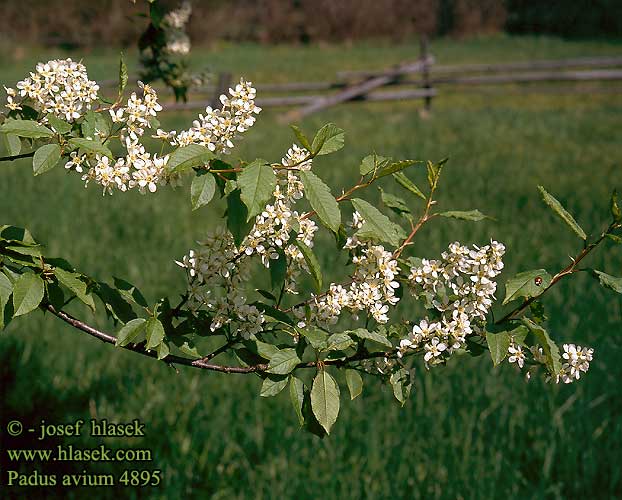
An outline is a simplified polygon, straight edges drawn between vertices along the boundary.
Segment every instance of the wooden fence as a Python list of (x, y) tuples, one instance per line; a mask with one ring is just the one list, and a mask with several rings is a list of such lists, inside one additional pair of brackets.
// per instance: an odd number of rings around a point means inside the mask
[[(622, 81), (622, 57), (590, 57), (555, 60), (542, 60), (493, 64), (436, 65), (433, 57), (428, 54), (427, 41), (422, 40), (419, 59), (377, 71), (342, 71), (337, 73), (333, 81), (317, 81), (256, 84), (258, 92), (257, 105), (264, 107), (295, 107), (282, 117), (286, 120), (295, 120), (335, 105), (348, 102), (423, 99), (425, 112), (430, 110), (433, 100), (444, 92), (471, 92), (478, 91), (497, 94), (510, 90), (504, 85), (513, 84), (512, 92), (531, 92), (554, 93), (574, 92), (591, 94), (600, 92), (622, 93), (622, 86), (601, 85), (587, 89), (580, 86), (558, 85), (552, 87), (550, 83), (589, 82), (601, 82)], [(217, 105), (219, 95), (226, 92), (229, 86), (233, 83), (231, 73), (220, 73), (214, 84), (192, 90), (193, 100), (187, 103), (164, 104), (164, 110), (191, 110)], [(106, 81), (101, 86), (112, 86), (116, 82)]]

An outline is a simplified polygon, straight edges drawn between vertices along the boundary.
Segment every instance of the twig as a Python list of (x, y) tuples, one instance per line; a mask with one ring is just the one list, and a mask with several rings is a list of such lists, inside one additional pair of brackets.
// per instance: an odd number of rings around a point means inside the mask
[(33, 152), (19, 154), (17, 155), (0, 157), (0, 161), (13, 161), (19, 159), (30, 157), (34, 157), (35, 151), (31, 151)]

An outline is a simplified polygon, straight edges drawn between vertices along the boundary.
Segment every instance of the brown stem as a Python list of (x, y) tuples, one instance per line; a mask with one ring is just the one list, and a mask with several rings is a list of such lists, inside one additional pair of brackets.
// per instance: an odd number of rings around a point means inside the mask
[(577, 265), (595, 248), (601, 243), (615, 226), (613, 223), (596, 241), (586, 246), (575, 258), (571, 258), (572, 262), (567, 266), (561, 270), (552, 278), (550, 283), (539, 295), (527, 298), (517, 307), (495, 322), (497, 325), (513, 319), (527, 309), (534, 301), (538, 299), (564, 277), (577, 271)]
[(13, 161), (19, 159), (31, 157), (33, 157), (35, 153), (33, 150), (32, 152), (19, 154), (17, 155), (0, 157), (0, 161)]

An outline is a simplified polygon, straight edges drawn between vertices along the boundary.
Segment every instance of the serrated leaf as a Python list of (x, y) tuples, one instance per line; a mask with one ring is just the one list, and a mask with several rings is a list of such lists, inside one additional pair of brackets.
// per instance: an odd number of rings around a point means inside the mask
[(581, 238), (586, 241), (587, 235), (579, 225), (572, 215), (563, 207), (559, 201), (545, 190), (543, 186), (538, 186), (539, 189), (544, 201), (555, 213), (563, 221)]
[(310, 152), (312, 151), (312, 147), (307, 137), (306, 136), (298, 126), (294, 125), (290, 125), (300, 145)]
[(355, 343), (350, 336), (345, 332), (340, 333), (336, 333), (329, 336), (326, 343), (327, 345), (325, 349), (329, 351), (334, 350), (344, 350), (353, 345)]
[(412, 193), (424, 200), (427, 200), (426, 196), (422, 192), (403, 172), (393, 173), (394, 180), (400, 185)]
[(604, 287), (614, 291), (618, 293), (622, 293), (622, 278), (615, 277), (600, 271), (596, 270), (591, 270), (594, 277), (599, 280), (600, 284)]
[(478, 210), (474, 209), (469, 211), (447, 211), (439, 213), (439, 215), (444, 217), (472, 221), (479, 221), (489, 218), (487, 219), (491, 218)]
[(160, 360), (166, 358), (170, 353), (170, 349), (166, 341), (163, 341), (158, 345), (157, 350), (157, 359)]
[(363, 385), (363, 381), (361, 376), (358, 371), (351, 369), (346, 369), (345, 371), (346, 381), (350, 394), (352, 401), (362, 393)]
[(400, 160), (402, 161), (392, 162), (386, 166), (381, 167), (376, 173), (375, 178), (378, 179), (392, 174), (397, 173), (411, 166), (418, 164), (422, 164), (423, 162), (419, 160)]
[(282, 376), (270, 375), (264, 379), (261, 389), (260, 394), (261, 397), (270, 397), (275, 396), (279, 393), (284, 389), (288, 382), (288, 378), (286, 376)]
[(76, 297), (93, 310), (95, 310), (95, 304), (92, 295), (87, 293), (87, 284), (80, 279), (80, 273), (69, 272), (60, 268), (54, 268), (54, 274), (59, 282), (69, 289)]
[(31, 273), (23, 273), (16, 281), (13, 286), (13, 296), (14, 318), (29, 313), (38, 307), (44, 296), (44, 282), (38, 275)]
[(359, 329), (352, 330), (347, 332), (348, 334), (353, 335), (361, 339), (366, 339), (374, 341), (387, 347), (392, 348), (393, 346), (390, 340), (384, 335), (378, 332), (373, 331), (369, 331), (360, 327)]
[(321, 128), (317, 133), (314, 138), (311, 146), (311, 150), (315, 156), (326, 155), (340, 150), (344, 145), (344, 131), (330, 122)]
[(164, 339), (165, 334), (163, 326), (157, 318), (153, 318), (153, 317), (148, 319), (145, 325), (146, 342), (145, 349), (148, 350), (158, 347)]
[(124, 324), (137, 317), (129, 301), (116, 289), (109, 286), (108, 284), (100, 282), (97, 285), (95, 292), (104, 304), (108, 314)]
[(314, 349), (324, 349), (327, 345), (328, 334), (322, 330), (315, 327), (311, 326), (304, 329), (299, 329), (300, 332), (308, 341)]
[(382, 188), (378, 187), (381, 194), (381, 199), (384, 204), (389, 208), (393, 210), (396, 214), (406, 213), (410, 213), (410, 210), (407, 205), (405, 201), (401, 198), (394, 195), (390, 193), (385, 192)]
[(65, 134), (71, 131), (73, 125), (59, 118), (55, 115), (50, 113), (46, 117), (50, 126), (57, 132), (61, 134)]
[(8, 154), (8, 155), (13, 156), (20, 154), (22, 144), (21, 140), (17, 135), (13, 134), (6, 134), (2, 133), (4, 134), (0, 134), (0, 140), (2, 143)]
[(391, 375), (389, 380), (393, 389), (394, 396), (401, 404), (403, 406), (410, 394), (412, 386), (412, 382), (410, 373), (406, 368), (401, 368)]
[(304, 186), (306, 196), (310, 203), (312, 208), (316, 212), (322, 223), (334, 232), (337, 232), (341, 223), (341, 215), (338, 204), (330, 191), (329, 187), (316, 175), (310, 171), (300, 171), (300, 177)]
[(143, 318), (137, 318), (130, 321), (126, 324), (118, 331), (117, 335), (116, 346), (122, 347), (134, 342), (138, 339), (141, 334), (144, 334), (146, 324), (146, 320)]
[(358, 211), (365, 221), (362, 227), (357, 231), (356, 235), (361, 238), (369, 238), (388, 243), (396, 247), (400, 245), (401, 240), (406, 237), (402, 228), (393, 222), (376, 208), (364, 200), (356, 198), (351, 200), (356, 211)]
[(47, 172), (56, 166), (60, 160), (61, 152), (60, 146), (57, 144), (49, 144), (41, 147), (36, 151), (33, 157), (33, 171), (35, 176)]
[(111, 159), (115, 159), (113, 155), (109, 148), (105, 145), (98, 139), (73, 138), (69, 140), (69, 144), (76, 148), (80, 148), (81, 150), (102, 155), (107, 157)]
[(510, 337), (507, 331), (496, 333), (486, 332), (486, 339), (494, 367), (498, 365), (504, 360), (508, 353), (508, 349), (510, 345)]
[(54, 134), (51, 130), (37, 122), (30, 120), (9, 120), (0, 125), (0, 132), (8, 134), (12, 134), (19, 137), (32, 138), (49, 138), (54, 136)]
[(503, 305), (520, 297), (530, 298), (539, 296), (550, 284), (552, 278), (546, 270), (542, 269), (537, 269), (519, 273), (515, 276), (507, 281), (505, 285), (506, 290)]
[(321, 291), (323, 284), (323, 279), (321, 270), (319, 262), (317, 258), (311, 248), (304, 243), (298, 240), (295, 240), (294, 243), (303, 255), (308, 268), (313, 279), (318, 293)]
[(376, 172), (380, 169), (385, 167), (389, 165), (392, 159), (393, 158), (384, 157), (373, 153), (363, 158), (360, 165), (359, 170), (360, 174), (364, 176), (374, 172), (374, 178)]
[(10, 319), (6, 313), (7, 306), (9, 305), (10, 300), (13, 290), (13, 284), (9, 278), (0, 271), (0, 330), (4, 329), (8, 323)]
[(241, 201), (239, 189), (236, 189), (227, 196), (227, 227), (232, 234), (236, 245), (239, 246), (252, 227), (252, 222), (247, 222), (247, 206)]
[(290, 376), (289, 388), (290, 400), (294, 409), (300, 425), (302, 427), (305, 421), (304, 416), (302, 411), (304, 400), (304, 386), (303, 382), (298, 377)]
[(557, 375), (561, 370), (562, 365), (559, 350), (556, 344), (550, 337), (547, 331), (539, 325), (527, 318), (522, 318), (522, 322), (536, 338), (543, 349), (543, 351), (547, 359), (547, 364), (552, 374)]
[(212, 199), (214, 195), (216, 187), (216, 183), (213, 175), (209, 174), (199, 175), (194, 177), (191, 186), (191, 203), (193, 211), (209, 203)]
[(324, 369), (320, 369), (314, 379), (311, 394), (311, 404), (313, 413), (328, 435), (332, 427), (336, 421), (339, 411), (340, 402), (339, 398), (340, 394), (339, 388), (336, 382), (330, 374)]
[(257, 340), (255, 343), (255, 347), (258, 354), (262, 357), (269, 360), (277, 353), (279, 352), (279, 348), (275, 345), (263, 342)]
[(114, 285), (119, 291), (124, 298), (129, 301), (146, 308), (148, 307), (148, 303), (138, 288), (130, 283), (122, 279), (114, 277)]
[(607, 234), (606, 236), (615, 243), (618, 244), (622, 244), (622, 237), (608, 233)]
[(191, 145), (181, 147), (173, 151), (170, 155), (167, 164), (168, 170), (172, 173), (181, 173), (195, 167), (207, 165), (214, 155), (207, 147), (196, 144), (189, 144)]
[(276, 176), (271, 166), (267, 165), (264, 160), (256, 160), (245, 167), (237, 179), (237, 184), (241, 191), (241, 199), (247, 207), (248, 211), (247, 220), (249, 220), (258, 214), (262, 212), (269, 200), (272, 198), (277, 181)]
[(270, 359), (268, 370), (269, 373), (282, 375), (290, 373), (301, 361), (298, 356), (295, 349), (291, 348), (287, 348), (279, 351), (273, 355)]

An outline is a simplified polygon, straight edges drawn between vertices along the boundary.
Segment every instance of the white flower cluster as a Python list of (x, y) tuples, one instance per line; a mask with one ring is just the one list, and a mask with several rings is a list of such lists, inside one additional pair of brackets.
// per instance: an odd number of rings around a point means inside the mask
[(165, 52), (172, 55), (185, 55), (189, 53), (190, 49), (190, 39), (185, 31), (185, 27), (189, 20), (192, 10), (190, 2), (185, 1), (178, 9), (171, 11), (164, 16), (162, 20), (162, 25), (164, 29), (166, 39)]
[(191, 144), (199, 144), (207, 147), (212, 151), (226, 153), (234, 146), (233, 141), (237, 136), (252, 127), (256, 119), (254, 115), (259, 113), (262, 109), (255, 105), (256, 90), (252, 87), (252, 83), (241, 79), (234, 89), (229, 89), (230, 96), (220, 95), (221, 109), (206, 108), (205, 115), (200, 114), (197, 120), (193, 121), (193, 127), (178, 133), (176, 131), (166, 132), (159, 130), (156, 137), (170, 141), (171, 145), (178, 146), (185, 146)]
[(471, 249), (456, 242), (449, 245), (448, 252), (443, 252), (440, 260), (422, 259), (420, 266), (413, 266), (410, 271), (411, 292), (415, 295), (425, 295), (431, 302), (434, 308), (442, 314), (439, 320), (433, 321), (426, 317), (413, 327), (411, 335), (400, 342), (400, 353), (423, 346), (425, 353), (424, 360), (431, 365), (440, 362), (457, 349), (463, 347), (467, 336), (478, 327), (477, 323), (484, 321), (491, 306), (497, 286), (494, 279), (503, 269), (502, 258), (505, 252), (505, 246), (493, 240), (490, 245)]
[[(387, 323), (389, 307), (397, 304), (399, 300), (395, 295), (395, 290), (400, 287), (396, 279), (399, 272), (399, 267), (391, 252), (386, 251), (383, 246), (350, 238), (345, 247), (355, 250), (352, 258), (355, 268), (350, 284), (344, 285), (332, 283), (329, 287), (328, 292), (320, 296), (315, 296), (310, 304), (310, 318), (304, 308), (296, 308), (293, 313), (299, 318), (299, 326), (304, 327), (309, 321), (325, 327), (337, 322), (343, 310), (347, 310), (357, 318), (359, 312), (364, 311), (371, 315), (375, 321), (381, 324)], [(359, 228), (365, 222), (356, 211), (353, 216), (353, 228)]]
[(204, 241), (198, 242), (200, 248), (196, 251), (191, 250), (178, 265), (187, 270), (189, 279), (188, 298), (188, 306), (191, 311), (198, 311), (204, 307), (212, 316), (209, 330), (213, 332), (223, 327), (228, 327), (233, 335), (238, 334), (247, 339), (260, 331), (265, 320), (263, 314), (257, 307), (246, 303), (246, 298), (240, 290), (243, 282), (248, 279), (248, 273), (242, 261), (234, 262), (240, 254), (234, 243), (233, 238), (228, 231), (220, 231), (208, 236)]
[[(30, 72), (30, 77), (18, 82), (16, 86), (17, 90), (5, 87), (7, 94), (7, 102), (6, 107), (12, 110), (19, 110), (25, 99), (29, 99), (33, 108), (44, 114), (51, 113), (62, 119), (72, 122), (81, 117), (83, 113), (91, 108), (91, 103), (98, 98), (99, 87), (95, 81), (89, 80), (85, 66), (68, 58), (55, 60), (37, 64), (35, 72)], [(15, 101), (18, 95), (23, 98), (20, 103)]]
[[(265, 320), (262, 313), (254, 306), (246, 305), (246, 298), (240, 293), (241, 284), (249, 278), (246, 269), (252, 255), (258, 255), (263, 265), (269, 268), (271, 260), (279, 258), (279, 251), (284, 251), (287, 261), (286, 291), (296, 294), (296, 279), (302, 270), (309, 272), (304, 256), (294, 243), (289, 243), (291, 230), (296, 230), (298, 240), (312, 248), (317, 225), (311, 220), (305, 219), (292, 207), (302, 197), (304, 188), (295, 172), (285, 169), (276, 169), (277, 183), (274, 192), (274, 202), (270, 204), (257, 216), (253, 227), (240, 246), (236, 248), (231, 234), (225, 231), (210, 236), (200, 244), (200, 250), (192, 251), (177, 264), (188, 270), (189, 278), (188, 303), (191, 310), (196, 311), (204, 307), (213, 314), (210, 328), (214, 331), (224, 325), (234, 325), (233, 333), (238, 333), (247, 338), (260, 331)], [(311, 161), (305, 161), (310, 153), (304, 149), (294, 144), (282, 161), (283, 165), (304, 169), (311, 169)], [(210, 297), (213, 288), (219, 288), (224, 292), (216, 297)]]
[(563, 344), (564, 353), (561, 355), (564, 360), (560, 374), (557, 377), (557, 382), (561, 381), (567, 384), (579, 379), (582, 371), (584, 373), (588, 371), (589, 365), (593, 358), (593, 354), (594, 350), (591, 348), (583, 348), (574, 344)]
[(143, 95), (140, 99), (136, 93), (132, 93), (125, 107), (109, 110), (113, 123), (121, 123), (123, 127), (120, 139), (126, 150), (126, 156), (112, 160), (106, 156), (96, 154), (94, 159), (90, 159), (85, 155), (79, 156), (76, 152), (72, 152), (69, 160), (65, 165), (65, 169), (74, 170), (81, 173), (86, 167), (87, 171), (82, 177), (86, 185), (92, 180), (103, 187), (104, 193), (112, 194), (116, 189), (123, 192), (133, 188), (138, 188), (141, 193), (150, 192), (156, 192), (158, 184), (165, 184), (174, 180), (167, 177), (166, 167), (169, 155), (159, 157), (146, 151), (139, 138), (144, 134), (144, 130), (151, 127), (150, 119), (155, 117), (161, 106), (157, 101), (157, 94), (150, 86), (139, 82), (139, 86), (143, 89)]

